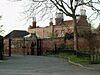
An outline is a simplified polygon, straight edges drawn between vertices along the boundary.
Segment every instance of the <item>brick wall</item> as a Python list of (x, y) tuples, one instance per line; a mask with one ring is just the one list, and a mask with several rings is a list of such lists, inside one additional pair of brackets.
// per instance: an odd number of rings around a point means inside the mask
[[(73, 39), (69, 40), (66, 40), (66, 44), (63, 39), (64, 38), (54, 38), (56, 39), (50, 38), (44, 38), (46, 39), (42, 39), (42, 49), (44, 53), (47, 51), (54, 50), (55, 49), (55, 45), (56, 43), (56, 47), (59, 48), (63, 45), (67, 46), (65, 47), (73, 48), (73, 43), (74, 43)], [(23, 44), (23, 39), (19, 39), (21, 40), (17, 39), (15, 41), (15, 38), (12, 42), (12, 51), (11, 49), (13, 55), (14, 54), (24, 54), (25, 52), (25, 54), (29, 53), (30, 55), (31, 51), (31, 44), (32, 40), (25, 40), (25, 44), (26, 48), (24, 49), (22, 48)], [(89, 41), (87, 39), (83, 38), (78, 38), (79, 51), (80, 50), (90, 50), (90, 46), (89, 45), (94, 43), (89, 43)], [(91, 46), (95, 49), (92, 50), (95, 50), (100, 51), (100, 35), (94, 37), (96, 38), (93, 40), (95, 40), (94, 45)], [(8, 53), (9, 48), (8, 43), (9, 43), (8, 40), (5, 40), (4, 43), (4, 51), (7, 55)], [(35, 51), (37, 47), (35, 45)]]
[[(62, 44), (64, 44), (66, 47), (69, 47), (70, 46), (70, 47), (73, 47), (74, 42), (72, 38), (71, 40), (66, 40), (66, 43), (65, 44), (63, 38), (57, 38), (53, 40), (53, 39), (43, 39), (43, 50), (47, 51), (46, 50), (54, 50), (55, 46), (54, 46), (55, 44), (57, 45), (57, 48), (61, 47)], [(92, 47), (94, 48), (93, 50), (97, 50), (97, 51), (100, 51), (100, 36), (96, 36), (94, 40), (95, 40), (94, 44), (93, 43), (89, 43), (89, 41), (86, 39), (85, 38), (78, 38), (78, 46), (79, 46), (79, 50), (90, 50), (90, 44), (93, 44)], [(93, 41), (93, 40), (90, 40)], [(95, 45), (94, 45), (95, 44)]]

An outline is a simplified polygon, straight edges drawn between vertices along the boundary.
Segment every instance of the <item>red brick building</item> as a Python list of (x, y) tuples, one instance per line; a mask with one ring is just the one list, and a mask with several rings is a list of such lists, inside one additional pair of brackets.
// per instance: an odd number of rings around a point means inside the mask
[[(61, 13), (56, 13), (55, 24), (55, 26), (53, 22), (52, 23), (52, 18), (49, 24), (49, 26), (43, 27), (37, 27), (36, 23), (36, 19), (33, 19), (33, 21), (32, 26), (29, 26), (28, 31), (30, 33), (35, 33), (41, 37), (39, 38), (49, 38), (53, 36), (54, 37), (63, 37), (65, 33), (69, 33), (73, 32), (74, 28), (73, 27), (73, 20), (65, 20), (64, 22), (63, 14)], [(89, 32), (91, 28), (90, 29), (90, 25), (87, 21), (87, 19), (86, 15), (80, 15), (78, 19), (77, 20), (77, 28), (78, 32), (85, 32), (83, 31), (88, 32)]]

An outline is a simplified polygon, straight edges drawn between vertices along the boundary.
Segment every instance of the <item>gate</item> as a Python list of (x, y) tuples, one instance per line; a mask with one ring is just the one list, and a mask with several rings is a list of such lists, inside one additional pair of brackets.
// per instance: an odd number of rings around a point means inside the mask
[(37, 39), (37, 54), (38, 56), (43, 54), (43, 52), (42, 48), (43, 44), (42, 45), (43, 41), (42, 39)]
[[(43, 46), (42, 42), (43, 44), (43, 40), (41, 39), (36, 39), (34, 47), (32, 43), (33, 41), (32, 40), (20, 39), (14, 40), (16, 39), (8, 39), (4, 41), (4, 45), (5, 43), (4, 48), (4, 53), (10, 56), (12, 55), (10, 54), (14, 54), (27, 55), (38, 55), (38, 56), (43, 54), (43, 49), (42, 51), (43, 47), (41, 46)], [(33, 48), (34, 48), (34, 49), (33, 50)]]
[(3, 58), (3, 50), (4, 52), (3, 48), (4, 50), (3, 46), (4, 48), (3, 42), (3, 38), (4, 37), (0, 36), (0, 60), (4, 59)]
[(31, 48), (30, 50), (31, 44), (31, 40), (17, 39), (8, 39), (4, 40), (4, 53), (7, 55), (11, 56), (11, 54), (15, 54), (24, 55), (30, 54), (31, 50), (30, 52)]

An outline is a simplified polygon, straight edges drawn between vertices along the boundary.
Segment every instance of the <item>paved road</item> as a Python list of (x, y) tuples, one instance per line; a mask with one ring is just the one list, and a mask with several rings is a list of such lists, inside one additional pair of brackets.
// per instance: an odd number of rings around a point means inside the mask
[(0, 75), (100, 75), (100, 72), (96, 71), (93, 71), (89, 70), (76, 66), (69, 64), (66, 60), (52, 57), (38, 56), (14, 56), (10, 57), (8, 60), (4, 60), (3, 62), (0, 62)]

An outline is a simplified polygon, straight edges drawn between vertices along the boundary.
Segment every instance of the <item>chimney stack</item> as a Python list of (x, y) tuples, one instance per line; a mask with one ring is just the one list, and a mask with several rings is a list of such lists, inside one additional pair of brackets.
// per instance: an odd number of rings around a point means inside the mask
[(85, 9), (81, 9), (80, 11), (82, 16), (86, 16), (86, 10)]
[(79, 17), (86, 20), (87, 18), (86, 14), (86, 10), (82, 8), (80, 11), (80, 15), (82, 16)]
[(50, 22), (49, 25), (52, 26), (53, 24), (53, 18), (50, 18)]
[(63, 21), (63, 13), (59, 12), (60, 13), (56, 13), (55, 24), (56, 25), (61, 25)]
[(36, 17), (33, 17), (32, 27), (35, 28), (36, 28)]

